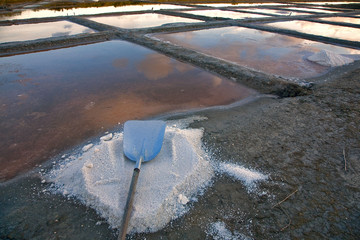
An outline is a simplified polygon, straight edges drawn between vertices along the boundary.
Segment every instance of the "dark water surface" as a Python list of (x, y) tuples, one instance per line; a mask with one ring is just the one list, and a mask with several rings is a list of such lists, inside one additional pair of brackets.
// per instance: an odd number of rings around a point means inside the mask
[(104, 132), (129, 119), (139, 119), (167, 112), (228, 104), (247, 97), (255, 92), (238, 84), (211, 74), (187, 64), (182, 63), (142, 47), (121, 41), (111, 41), (103, 43), (37, 53), (0, 58), (0, 179), (4, 180), (12, 177), (31, 168), (36, 164), (67, 148), (72, 147), (88, 138)]

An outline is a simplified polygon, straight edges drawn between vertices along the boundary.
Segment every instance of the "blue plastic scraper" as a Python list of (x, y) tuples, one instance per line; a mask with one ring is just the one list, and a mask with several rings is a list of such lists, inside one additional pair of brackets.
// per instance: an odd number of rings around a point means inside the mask
[(140, 171), (141, 163), (144, 162), (149, 161), (156, 157), (160, 151), (162, 147), (166, 125), (164, 121), (156, 120), (147, 120), (143, 121), (137, 120), (126, 121), (124, 126), (124, 130), (123, 147), (125, 156), (131, 160), (136, 162), (129, 190), (127, 201), (125, 207), (121, 229), (118, 239), (125, 239), (128, 225), (130, 218), (134, 196), (136, 186), (138, 178)]

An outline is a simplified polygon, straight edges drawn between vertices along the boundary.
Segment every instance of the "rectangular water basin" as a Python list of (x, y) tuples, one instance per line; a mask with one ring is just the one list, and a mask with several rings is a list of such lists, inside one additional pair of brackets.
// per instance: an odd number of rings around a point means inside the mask
[(197, 5), (201, 6), (216, 7), (226, 7), (247, 6), (258, 6), (275, 5), (279, 6), (281, 5), (285, 5), (287, 4), (277, 3), (211, 3), (207, 4), (194, 4)]
[(262, 13), (266, 13), (278, 15), (292, 16), (303, 15), (311, 15), (308, 13), (304, 13), (291, 11), (283, 10), (268, 9), (250, 8), (244, 8), (240, 10), (242, 10), (251, 12)]
[(187, 32), (163, 34), (153, 34), (158, 39), (199, 51), (212, 56), (230, 61), (246, 67), (270, 74), (282, 76), (288, 78), (307, 78), (317, 76), (326, 73), (330, 68), (309, 61), (305, 58), (324, 49), (340, 54), (360, 54), (360, 51), (335, 46), (293, 37), (251, 29), (238, 27), (227, 27), (221, 28)]
[(360, 41), (360, 29), (356, 28), (340, 26), (321, 23), (317, 23), (305, 21), (285, 21), (283, 22), (278, 22), (265, 24), (265, 25), (280, 28), (298, 31), (299, 32), (328, 37), (347, 40), (354, 41)]
[(269, 16), (258, 14), (244, 13), (231, 11), (215, 10), (193, 10), (188, 11), (184, 11), (182, 12), (187, 13), (201, 16), (212, 17), (226, 18), (235, 19), (256, 18), (262, 18), (269, 17)]
[(95, 31), (86, 27), (67, 21), (56, 21), (58, 22), (39, 23), (33, 24), (29, 24), (6, 26), (0, 26), (0, 42), (5, 42), (22, 41), (53, 37), (66, 36), (78, 34), (83, 33), (91, 33), (95, 32)]
[(177, 23), (190, 23), (201, 22), (203, 21), (187, 18), (177, 17), (160, 14), (152, 13), (148, 13), (144, 14), (138, 14), (126, 15), (116, 16), (94, 17), (88, 19), (101, 23), (127, 29), (138, 28), (154, 27), (159, 26), (166, 24)]
[(283, 8), (289, 11), (295, 10), (302, 11), (310, 12), (319, 13), (335, 13), (340, 11), (341, 10), (337, 11), (334, 11), (322, 9), (308, 8), (292, 7), (288, 8)]
[[(346, 23), (359, 24), (360, 26), (360, 18), (346, 17), (327, 17), (323, 18), (319, 18), (319, 20), (329, 21), (338, 22)], [(360, 36), (359, 37), (360, 39)]]
[(174, 9), (181, 9), (192, 8), (190, 7), (182, 6), (178, 5), (166, 4), (146, 4), (142, 5), (134, 5), (122, 6), (114, 7), (116, 6), (101, 7), (79, 8), (64, 9), (58, 10), (43, 9), (41, 10), (26, 10), (21, 12), (15, 13), (9, 17), (9, 14), (0, 15), (0, 20), (9, 20), (20, 19), (39, 18), (49, 17), (66, 16), (90, 15), (107, 13), (120, 12), (144, 11), (149, 10)]
[(122, 41), (112, 41), (101, 43), (36, 53), (0, 58), (0, 133), (0, 180), (8, 179), (61, 151), (82, 142), (87, 138), (97, 135), (129, 119), (140, 119), (168, 112), (208, 107), (218, 105), (226, 105), (253, 95), (255, 91), (187, 64), (182, 63), (143, 47)]

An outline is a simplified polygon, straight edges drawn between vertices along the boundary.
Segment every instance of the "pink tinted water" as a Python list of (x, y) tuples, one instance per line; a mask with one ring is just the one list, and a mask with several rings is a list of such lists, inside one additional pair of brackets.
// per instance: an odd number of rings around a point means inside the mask
[(29, 169), (65, 149), (80, 143), (85, 139), (102, 133), (127, 120), (144, 118), (167, 112), (179, 111), (210, 106), (228, 104), (252, 95), (254, 91), (233, 82), (208, 73), (192, 66), (177, 61), (142, 47), (121, 41), (113, 41), (97, 44), (44, 52), (0, 58), (0, 179), (5, 180)]

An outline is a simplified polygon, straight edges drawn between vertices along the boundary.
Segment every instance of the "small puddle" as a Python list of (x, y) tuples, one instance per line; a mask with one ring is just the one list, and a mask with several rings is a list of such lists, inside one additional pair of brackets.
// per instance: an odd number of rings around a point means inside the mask
[(183, 13), (187, 13), (197, 15), (209, 17), (216, 17), (225, 18), (236, 19), (255, 18), (261, 18), (270, 17), (266, 15), (257, 14), (245, 13), (231, 11), (213, 10), (190, 10), (188, 11), (183, 11)]
[(227, 27), (223, 28), (166, 34), (154, 34), (156, 38), (199, 51), (226, 60), (237, 63), (242, 66), (252, 68), (266, 73), (283, 76), (289, 78), (307, 78), (317, 76), (326, 73), (330, 68), (306, 60), (307, 57), (324, 49), (340, 54), (360, 54), (360, 51), (335, 46), (293, 37), (256, 30), (238, 27)]
[(108, 13), (119, 12), (124, 12), (141, 11), (150, 10), (173, 9), (185, 9), (190, 7), (176, 5), (166, 4), (148, 4), (150, 5), (144, 4), (146, 5), (137, 5), (121, 6), (117, 7), (113, 6), (105, 7), (76, 8), (69, 9), (53, 10), (48, 9), (38, 10), (27, 10), (20, 12), (15, 13), (12, 15), (7, 14), (1, 15), (0, 13), (0, 20), (11, 20), (20, 19), (41, 18), (48, 17), (69, 16), (88, 15)]
[(328, 37), (347, 40), (354, 41), (360, 41), (360, 29), (358, 28), (347, 27), (327, 24), (310, 22), (306, 21), (288, 21), (284, 22), (279, 22), (264, 24), (268, 26), (280, 28), (293, 30), (304, 33), (323, 36)]
[[(330, 21), (337, 22), (350, 23), (355, 24), (359, 24), (360, 26), (360, 18), (346, 17), (327, 17), (325, 18), (319, 18), (319, 20)], [(359, 37), (360, 39), (360, 36)]]
[(129, 119), (140, 119), (168, 112), (201, 108), (218, 105), (226, 105), (253, 95), (254, 91), (226, 79), (211, 74), (187, 64), (182, 63), (140, 46), (121, 41), (108, 42), (37, 53), (0, 58), (0, 133), (0, 180), (8, 179), (18, 174), (49, 158), (53, 155), (82, 142), (87, 138), (100, 134)]
[(247, 9), (241, 9), (243, 10), (251, 12), (254, 12), (261, 13), (259, 12), (272, 14), (279, 15), (293, 16), (302, 15), (310, 15), (309, 13), (305, 13), (290, 11), (283, 10), (267, 9), (245, 8)]
[(199, 20), (170, 16), (161, 14), (151, 13), (146, 14), (141, 14), (127, 15), (117, 16), (97, 17), (93, 17), (88, 19), (101, 23), (118, 27), (127, 29), (153, 27), (160, 26), (164, 24), (177, 23), (186, 23), (203, 22)]
[(33, 40), (37, 39), (53, 37), (66, 36), (78, 34), (83, 33), (93, 33), (93, 30), (71, 22), (65, 21), (57, 21), (59, 22), (42, 23), (21, 25), (3, 26), (0, 27), (0, 42), (24, 41), (29, 40)]

